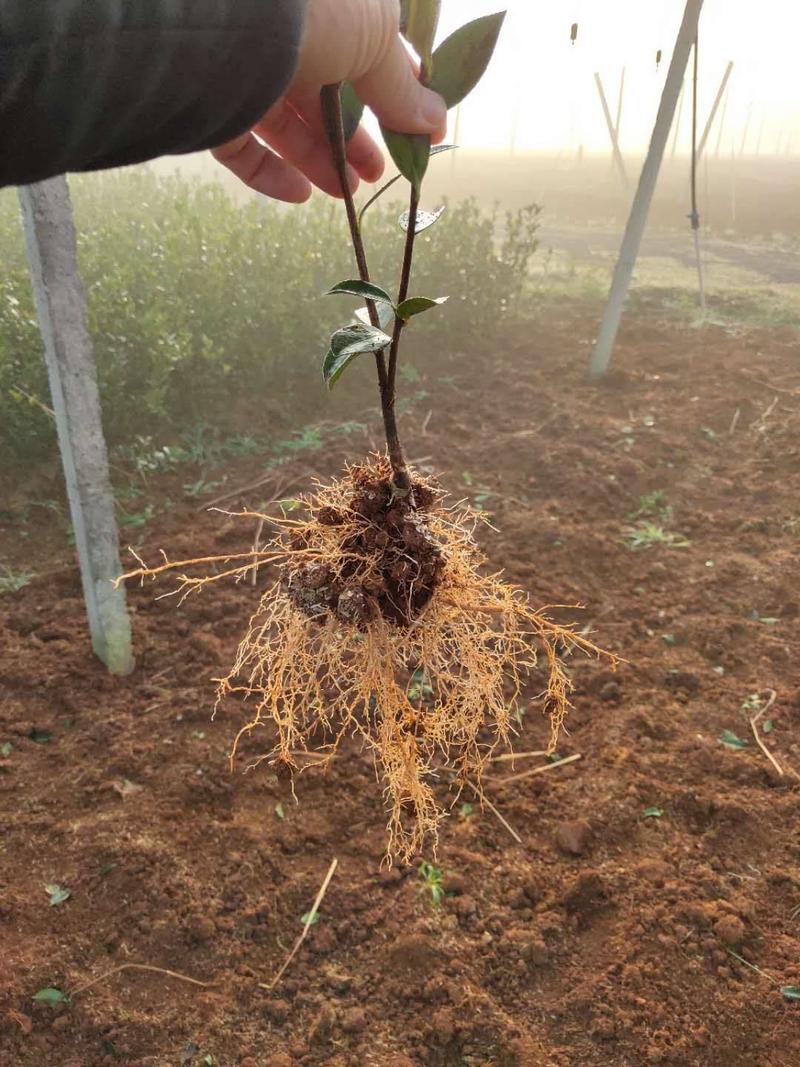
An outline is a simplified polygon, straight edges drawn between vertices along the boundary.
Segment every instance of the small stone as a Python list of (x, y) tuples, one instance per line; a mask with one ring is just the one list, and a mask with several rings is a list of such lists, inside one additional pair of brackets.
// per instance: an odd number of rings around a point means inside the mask
[(475, 915), (477, 911), (477, 906), (475, 901), (470, 895), (464, 895), (457, 898), (454, 904), (455, 911), (461, 919), (466, 919)]
[(746, 929), (744, 924), (738, 916), (732, 915), (725, 915), (714, 923), (713, 928), (714, 934), (726, 945), (732, 947), (736, 947), (742, 944), (746, 936)]
[(343, 1014), (341, 1022), (342, 1029), (345, 1033), (352, 1034), (360, 1032), (366, 1027), (367, 1017), (365, 1010), (362, 1008), (356, 1007), (347, 1010)]
[(622, 699), (622, 687), (618, 681), (612, 680), (604, 684), (600, 690), (599, 695), (601, 700), (618, 705)]
[(560, 823), (556, 830), (556, 843), (563, 852), (576, 856), (583, 855), (589, 843), (591, 835), (591, 826), (584, 820), (573, 820)]

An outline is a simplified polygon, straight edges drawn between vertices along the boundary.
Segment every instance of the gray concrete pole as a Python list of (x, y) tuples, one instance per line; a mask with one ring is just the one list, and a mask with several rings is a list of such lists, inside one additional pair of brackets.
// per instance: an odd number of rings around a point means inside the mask
[(703, 0), (687, 0), (686, 6), (666, 80), (650, 144), (624, 234), (604, 315), (590, 363), (590, 373), (593, 378), (601, 377), (608, 368), (646, 224), (659, 172), (682, 86), (689, 57), (696, 37)]
[(114, 589), (113, 580), (121, 573), (118, 536), (105, 440), (103, 434), (94, 354), (88, 331), (85, 293), (78, 272), (76, 239), (68, 186), (64, 176), (19, 189), (32, 282), (44, 346), (58, 437), (93, 649), (113, 674), (127, 674), (133, 669), (130, 619), (127, 612), (124, 588)]
[(613, 158), (623, 186), (627, 190), (629, 186), (629, 182), (623, 156), (620, 149), (618, 139), (601, 79), (599, 73), (595, 73), (594, 77), (612, 146)]
[(703, 155), (721, 101), (725, 92), (734, 65), (733, 61), (729, 61), (724, 74), (716, 96), (699, 144), (697, 150), (697, 160), (699, 161)]

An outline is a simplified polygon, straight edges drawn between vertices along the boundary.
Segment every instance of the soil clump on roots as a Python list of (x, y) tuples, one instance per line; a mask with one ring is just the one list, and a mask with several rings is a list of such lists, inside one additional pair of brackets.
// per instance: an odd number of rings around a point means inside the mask
[[(297, 567), (287, 564), (289, 594), (296, 606), (311, 618), (321, 621), (331, 616), (362, 629), (377, 616), (401, 628), (410, 626), (426, 608), (437, 587), (444, 565), (443, 551), (427, 521), (427, 514), (442, 494), (434, 483), (416, 479), (409, 492), (399, 495), (393, 485), (388, 464), (352, 466), (348, 475), (353, 491), (343, 508), (329, 502), (312, 506), (312, 514), (320, 526), (342, 533), (340, 566), (335, 561), (304, 563)], [(290, 546), (300, 552), (314, 545), (313, 528), (306, 527), (293, 533)]]
[[(591, 641), (530, 606), (526, 593), (483, 569), (485, 561), (473, 535), (480, 516), (466, 504), (448, 506), (435, 483), (413, 474), (410, 491), (402, 497), (393, 490), (389, 461), (382, 457), (348, 468), (343, 476), (303, 499), (306, 517), (245, 515), (277, 525), (277, 537), (263, 550), (231, 557), (165, 563), (153, 569), (144, 566), (126, 577), (151, 577), (170, 569), (178, 572), (178, 591), (182, 596), (226, 577), (244, 578), (268, 564), (277, 566), (277, 577), (263, 594), (229, 672), (218, 684), (218, 706), (232, 697), (251, 708), (251, 717), (235, 737), (231, 757), (233, 763), (244, 736), (268, 734), (271, 745), (251, 766), (267, 761), (280, 769), (299, 770), (298, 754), (312, 750), (332, 760), (342, 737), (355, 734), (372, 750), (384, 785), (389, 818), (389, 855), (408, 860), (436, 830), (443, 813), (434, 791), (435, 779), (447, 770), (456, 790), (468, 783), (480, 796), (482, 774), (497, 745), (509, 743), (527, 689), (532, 681), (540, 690), (536, 699), (550, 719), (549, 747), (553, 750), (570, 703), (571, 683), (564, 661), (573, 651), (600, 654)], [(229, 563), (212, 576), (192, 577), (186, 570), (199, 565)]]

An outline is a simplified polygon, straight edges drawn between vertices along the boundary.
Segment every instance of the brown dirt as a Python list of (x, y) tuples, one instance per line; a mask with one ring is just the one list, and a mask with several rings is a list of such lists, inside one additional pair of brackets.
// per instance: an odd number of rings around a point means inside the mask
[[(640, 1067), (787, 1067), (800, 1061), (797, 1007), (783, 999), (777, 985), (800, 984), (798, 786), (792, 773), (779, 778), (753, 740), (742, 704), (754, 691), (776, 690), (765, 742), (786, 767), (800, 770), (800, 697), (797, 666), (800, 509), (800, 403), (797, 336), (784, 329), (735, 335), (634, 321), (622, 333), (618, 367), (608, 385), (592, 389), (581, 373), (595, 321), (566, 309), (516, 334), (503, 351), (459, 353), (426, 367), (426, 389), (438, 399), (423, 435), (429, 402), (405, 419), (413, 459), (426, 455), (447, 488), (481, 500), (497, 527), (482, 539), (489, 557), (542, 603), (582, 600), (599, 641), (630, 660), (615, 678), (592, 661), (573, 663), (577, 703), (559, 755), (582, 754), (581, 760), (488, 793), (523, 841), (517, 844), (490, 811), (454, 812), (442, 830), (438, 861), (449, 896), (434, 909), (414, 868), (379, 870), (386, 829), (368, 754), (346, 748), (324, 777), (309, 767), (292, 790), (267, 772), (230, 776), (225, 758), (234, 723), (209, 717), (214, 678), (228, 665), (260, 589), (216, 587), (178, 607), (146, 588), (131, 595), (140, 666), (126, 682), (108, 679), (87, 651), (78, 580), (68, 564), (54, 560), (48, 579), (0, 600), (0, 741), (14, 746), (0, 761), (2, 805), (0, 1056), (1, 1067), (201, 1066), (209, 1055), (217, 1067), (463, 1067)], [(199, 514), (185, 506), (150, 524), (143, 549), (189, 554), (199, 545), (238, 546), (242, 530), (218, 515)], [(668, 527), (690, 538), (690, 547), (630, 551), (622, 537), (641, 494), (664, 489), (675, 512)], [(123, 971), (54, 1011), (30, 999), (44, 985), (70, 989), (126, 961), (166, 967), (215, 984), (207, 990), (151, 973)], [(340, 865), (303, 949), (276, 991), (259, 989), (280, 967), (334, 855)], [(542, 749), (547, 724), (533, 714), (523, 719), (517, 750)], [(345, 443), (319, 457), (319, 474), (333, 475), (348, 457)], [(70, 900), (51, 908), (43, 886), (54, 881), (71, 889)], [(719, 743), (726, 728), (750, 741), (741, 751)], [(775, 983), (737, 962), (729, 949), (763, 970)]]

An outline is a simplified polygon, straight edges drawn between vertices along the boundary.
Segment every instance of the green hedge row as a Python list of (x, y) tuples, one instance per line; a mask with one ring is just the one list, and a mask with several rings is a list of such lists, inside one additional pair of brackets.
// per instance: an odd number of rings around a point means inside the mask
[[(288, 397), (299, 388), (322, 389), (320, 366), (331, 331), (348, 320), (350, 309), (340, 298), (321, 299), (320, 294), (336, 281), (354, 275), (340, 204), (317, 198), (304, 208), (286, 209), (258, 197), (241, 204), (219, 186), (160, 176), (142, 168), (75, 179), (71, 182), (78, 230), (81, 270), (88, 293), (91, 330), (95, 343), (106, 432), (112, 444), (125, 444), (146, 433), (169, 441), (197, 423), (242, 431), (241, 412), (262, 398)], [(420, 236), (412, 291), (426, 295), (450, 295), (450, 303), (420, 328), (451, 342), (490, 328), (520, 297), (528, 263), (535, 250), (538, 208), (532, 206), (501, 219), (468, 201), (452, 208), (435, 227)], [(14, 192), (0, 193), (0, 464), (49, 454), (55, 445), (52, 422), (37, 401), (48, 403), (48, 391)], [(397, 222), (400, 204), (373, 207), (364, 222), (375, 280), (393, 289), (404, 239)]]

